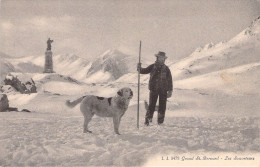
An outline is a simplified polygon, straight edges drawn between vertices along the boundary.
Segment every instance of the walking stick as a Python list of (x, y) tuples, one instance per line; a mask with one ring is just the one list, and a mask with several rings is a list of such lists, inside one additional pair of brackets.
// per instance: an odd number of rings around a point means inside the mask
[[(137, 113), (137, 127), (139, 130), (139, 107), (140, 93), (140, 70), (138, 70), (138, 98)], [(141, 42), (140, 40), (139, 53), (139, 64), (141, 61)]]

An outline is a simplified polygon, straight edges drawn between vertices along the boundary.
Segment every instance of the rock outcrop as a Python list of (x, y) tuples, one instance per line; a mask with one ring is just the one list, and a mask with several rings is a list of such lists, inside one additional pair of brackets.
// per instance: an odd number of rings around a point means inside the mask
[(0, 94), (0, 112), (2, 112), (6, 111), (9, 107), (9, 102), (6, 94)]
[(8, 74), (5, 79), (4, 81), (5, 85), (10, 85), (18, 91), (23, 94), (35, 93), (37, 92), (36, 88), (35, 83), (32, 78), (29, 78), (25, 76), (27, 75), (22, 75)]
[(17, 90), (13, 87), (10, 85), (4, 85), (0, 87), (0, 91), (5, 94), (13, 93), (17, 93)]

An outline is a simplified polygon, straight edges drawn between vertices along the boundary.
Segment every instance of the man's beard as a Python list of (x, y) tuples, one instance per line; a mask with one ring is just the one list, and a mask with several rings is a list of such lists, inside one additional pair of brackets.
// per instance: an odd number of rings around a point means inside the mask
[(164, 61), (160, 61), (156, 60), (156, 64), (161, 65), (165, 64), (164, 63)]

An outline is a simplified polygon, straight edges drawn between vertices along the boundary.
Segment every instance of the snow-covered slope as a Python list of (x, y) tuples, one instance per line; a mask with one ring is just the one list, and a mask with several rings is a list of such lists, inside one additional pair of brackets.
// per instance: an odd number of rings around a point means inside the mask
[[(70, 76), (78, 80), (90, 83), (105, 82), (112, 81), (117, 79), (125, 74), (130, 73), (136, 71), (137, 58), (133, 56), (127, 55), (117, 50), (108, 50), (101, 55), (96, 58), (93, 62), (91, 62), (83, 58), (77, 56), (73, 54), (57, 55), (53, 54), (54, 71), (59, 74)], [(1, 65), (1, 74), (2, 76), (1, 81), (5, 75), (9, 72), (13, 72), (36, 73), (42, 73), (44, 65), (45, 60), (45, 56), (31, 56), (19, 58), (14, 58), (3, 56), (0, 61)], [(146, 61), (144, 58), (144, 62), (150, 62)]]
[[(259, 129), (258, 119), (250, 116), (257, 114), (259, 115), (259, 110), (254, 110), (240, 113), (234, 109), (229, 112), (219, 105), (218, 111), (214, 106), (212, 99), (216, 98), (220, 99), (224, 96), (217, 96), (214, 94), (204, 95), (191, 90), (174, 90), (174, 97), (170, 99), (167, 105), (166, 117), (163, 125), (157, 126), (156, 121), (157, 113), (155, 113), (154, 119), (152, 125), (147, 128), (143, 123), (146, 111), (144, 107), (143, 100), (148, 99), (148, 91), (142, 91), (140, 99), (141, 100), (140, 111), (140, 127), (137, 131), (136, 124), (136, 110), (137, 106), (136, 89), (131, 84), (127, 85), (133, 89), (135, 97), (131, 101), (128, 110), (122, 118), (120, 126), (120, 131), (122, 135), (115, 135), (113, 131), (113, 123), (112, 118), (105, 118), (94, 116), (89, 125), (93, 133), (89, 134), (83, 133), (83, 116), (80, 111), (80, 105), (77, 105), (74, 109), (70, 109), (64, 105), (67, 99), (73, 100), (83, 95), (88, 95), (92, 94), (107, 97), (112, 97), (123, 84), (113, 85), (114, 88), (98, 85), (91, 87), (84, 85), (73, 85), (69, 83), (47, 82), (45, 85), (45, 90), (52, 93), (42, 93), (27, 95), (7, 95), (10, 101), (10, 105), (19, 109), (28, 108), (32, 113), (16, 112), (4, 112), (0, 113), (0, 144), (0, 162), (2, 166), (142, 166), (152, 160), (156, 160), (160, 162), (163, 155), (187, 154), (202, 155), (210, 155), (214, 152), (218, 157), (220, 153), (227, 155), (231, 152), (237, 153), (250, 152), (250, 156), (254, 153), (259, 153), (260, 148)], [(36, 81), (45, 81), (45, 77), (37, 75)], [(144, 86), (140, 90), (145, 90)], [(150, 162), (148, 166), (153, 166)], [(158, 154), (159, 157), (153, 157)], [(208, 108), (212, 110), (205, 110)]]
[[(69, 86), (77, 85), (81, 85), (82, 83), (68, 76), (66, 76), (54, 73), (25, 73), (11, 72), (10, 74), (19, 78), (19, 80), (25, 83), (27, 81), (31, 79), (34, 81), (37, 88), (37, 92), (41, 92), (42, 88), (45, 87), (49, 87), (45, 85), (48, 84), (51, 82), (55, 82), (59, 83), (60, 82), (66, 84), (66, 83), (73, 84)], [(62, 86), (61, 87), (62, 89)]]
[[(175, 63), (169, 62), (165, 63), (170, 67), (174, 81), (176, 81), (206, 74), (208, 74), (219, 71), (232, 68), (237, 69), (243, 68), (244, 65), (248, 65), (254, 63), (260, 62), (260, 17), (259, 17), (251, 23), (251, 25), (244, 30), (233, 38), (227, 42), (221, 42), (217, 44), (210, 43), (202, 47), (197, 48), (191, 55)], [(127, 80), (131, 82), (137, 82), (137, 73), (128, 73), (119, 78), (116, 82), (123, 82)], [(150, 75), (141, 75), (141, 83), (147, 83)], [(250, 73), (246, 74), (250, 76)], [(178, 83), (183, 83), (182, 81)], [(145, 67), (145, 65), (142, 66)]]
[(7, 74), (11, 72), (14, 72), (15, 70), (14, 66), (8, 61), (4, 59), (9, 58), (11, 57), (9, 56), (4, 53), (0, 52), (0, 83), (4, 82), (3, 81), (3, 77), (4, 79), (6, 75)]
[[(133, 83), (137, 83), (138, 81), (137, 62), (136, 62), (131, 66), (135, 67), (132, 69), (134, 70), (130, 72), (121, 76), (121, 77), (114, 81), (117, 82), (121, 83), (124, 82)], [(147, 59), (142, 59), (142, 68), (145, 68), (151, 64), (153, 64), (156, 59), (154, 56), (154, 61), (151, 61)], [(140, 75), (140, 82), (143, 83), (147, 83), (149, 80), (150, 75)], [(171, 60), (167, 59), (165, 63), (166, 65), (170, 67), (173, 63)], [(172, 72), (174, 72), (173, 70)]]
[(126, 74), (136, 71), (137, 58), (133, 56), (127, 55), (117, 50), (108, 50), (97, 58), (92, 64), (87, 74), (87, 79), (89, 82), (102, 81), (112, 81), (117, 79)]
[[(251, 63), (260, 62), (260, 18), (258, 17), (251, 25), (236, 36), (227, 42), (221, 42), (217, 44), (213, 44), (211, 43), (197, 49), (189, 56), (175, 63), (171, 63), (168, 59), (166, 63), (171, 69), (174, 81), (193, 77), (245, 65)], [(57, 73), (70, 76), (75, 79), (89, 83), (108, 82), (116, 81), (117, 82), (137, 82), (137, 73), (136, 71), (137, 57), (127, 55), (117, 50), (108, 50), (97, 58), (92, 62), (72, 54), (60, 55), (54, 54), (53, 58), (54, 64), (54, 71)], [(21, 58), (8, 58), (8, 56), (1, 56), (1, 77), (5, 76), (6, 73), (14, 71), (19, 72), (35, 72), (40, 73), (43, 71), (44, 61), (44, 56), (36, 57), (33, 56)], [(149, 75), (141, 75), (141, 82), (144, 83), (148, 82)], [(153, 62), (143, 59), (142, 60), (142, 66), (145, 67)]]
[(173, 76), (174, 80), (178, 80), (195, 76), (230, 68), (251, 63), (260, 61), (260, 17), (253, 21), (251, 25), (229, 41), (227, 42), (221, 42), (215, 45), (211, 43), (206, 45), (202, 49), (202, 47), (197, 48), (191, 55), (178, 62), (174, 64), (170, 67), (172, 72), (173, 72)]
[[(57, 55), (54, 54), (53, 57), (54, 67), (54, 71), (57, 73), (70, 76), (78, 80), (84, 80), (86, 76), (86, 74), (90, 66), (90, 62), (73, 54)], [(5, 61), (8, 62), (14, 66), (16, 72), (35, 73), (42, 73), (45, 61), (45, 57), (43, 56), (28, 56), (30, 57), (14, 58), (5, 58)]]
[(239, 95), (255, 95), (259, 94), (260, 90), (260, 82), (259, 78), (260, 74), (260, 62), (256, 63), (252, 63), (235, 67), (228, 69), (218, 71), (205, 74), (181, 80), (175, 82), (175, 88), (196, 89), (206, 90), (212, 92), (216, 91), (220, 91), (224, 92), (228, 94)]
[(15, 70), (15, 69), (13, 65), (7, 61), (6, 61), (2, 59), (0, 59), (0, 79), (1, 79), (0, 83), (4, 82), (3, 81), (3, 80), (8, 73), (16, 71)]

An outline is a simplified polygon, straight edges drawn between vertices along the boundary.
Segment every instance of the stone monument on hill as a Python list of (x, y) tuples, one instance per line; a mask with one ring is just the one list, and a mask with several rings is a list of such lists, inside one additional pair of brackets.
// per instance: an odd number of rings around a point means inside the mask
[(53, 62), (52, 58), (51, 43), (54, 41), (49, 38), (47, 41), (47, 48), (45, 54), (45, 62), (44, 73), (54, 73), (53, 68)]

